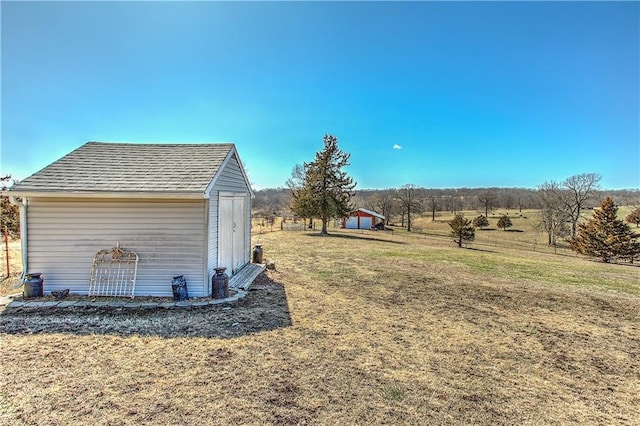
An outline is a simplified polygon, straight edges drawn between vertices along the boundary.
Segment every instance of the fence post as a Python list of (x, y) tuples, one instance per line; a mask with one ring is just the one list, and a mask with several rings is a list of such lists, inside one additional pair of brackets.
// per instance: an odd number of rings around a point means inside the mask
[(7, 273), (6, 278), (10, 278), (10, 262), (9, 255), (8, 234), (8, 230), (6, 224), (4, 227), (4, 235), (5, 245), (6, 259)]

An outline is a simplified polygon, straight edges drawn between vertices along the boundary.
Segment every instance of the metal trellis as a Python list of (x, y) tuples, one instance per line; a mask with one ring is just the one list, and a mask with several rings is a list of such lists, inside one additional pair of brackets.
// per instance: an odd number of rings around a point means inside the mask
[(139, 259), (137, 253), (119, 247), (119, 242), (114, 248), (101, 250), (95, 254), (90, 275), (89, 288), (89, 296), (124, 296), (134, 298), (135, 284), (137, 272), (137, 267)]

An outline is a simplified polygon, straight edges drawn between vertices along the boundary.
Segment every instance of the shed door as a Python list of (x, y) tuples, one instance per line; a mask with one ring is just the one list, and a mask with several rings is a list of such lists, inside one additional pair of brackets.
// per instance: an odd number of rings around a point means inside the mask
[(349, 229), (356, 229), (358, 226), (358, 218), (356, 217), (349, 217), (346, 222), (346, 228)]
[(219, 252), (218, 265), (227, 268), (227, 274), (231, 275), (246, 263), (245, 232), (245, 196), (221, 196), (219, 206), (219, 222), (218, 226)]
[(370, 229), (372, 225), (372, 218), (370, 217), (360, 217), (360, 229)]

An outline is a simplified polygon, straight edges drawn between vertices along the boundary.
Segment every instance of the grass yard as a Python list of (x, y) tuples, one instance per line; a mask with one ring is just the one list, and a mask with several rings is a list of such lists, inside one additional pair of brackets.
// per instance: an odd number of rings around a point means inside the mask
[(9, 264), (9, 272), (7, 269), (7, 253), (4, 242), (2, 240), (2, 247), (0, 250), (0, 296), (4, 296), (9, 294), (13, 294), (21, 291), (21, 289), (16, 289), (16, 287), (20, 282), (20, 278), (22, 270), (21, 244), (20, 240), (14, 240), (9, 242), (8, 248)]
[(640, 267), (604, 264), (579, 258), (496, 247), (456, 248), (451, 241), (400, 232), (336, 231), (329, 238), (302, 232), (272, 232), (259, 236), (266, 258), (276, 260), (277, 270), (259, 278), (255, 291), (237, 305), (186, 310), (128, 312), (90, 310), (30, 312), (7, 308), (0, 316), (2, 383), (0, 398), (0, 424), (463, 424), (640, 424)]

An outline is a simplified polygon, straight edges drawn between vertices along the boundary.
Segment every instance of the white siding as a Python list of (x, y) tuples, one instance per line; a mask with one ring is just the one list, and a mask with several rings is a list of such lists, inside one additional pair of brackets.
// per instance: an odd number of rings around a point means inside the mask
[[(218, 191), (213, 189), (209, 195), (209, 219), (208, 223), (209, 227), (208, 232), (208, 259), (207, 263), (208, 277), (208, 281), (210, 284), (212, 278), (215, 273), (214, 268), (217, 268), (218, 250)], [(207, 295), (211, 295), (211, 289), (208, 285)]]
[(203, 279), (206, 259), (203, 250), (205, 243), (205, 200), (184, 200), (176, 201), (44, 199), (29, 199), (28, 214), (28, 256), (29, 272), (40, 272), (44, 274), (46, 292), (59, 289), (70, 288), (73, 293), (87, 294), (88, 280), (94, 254), (99, 250), (112, 248), (118, 241), (121, 247), (135, 251), (140, 256), (135, 295), (172, 296), (171, 277), (183, 274), (187, 280), (189, 296), (202, 296), (208, 294), (207, 286)]
[(246, 193), (249, 193), (249, 189), (245, 180), (239, 164), (234, 154), (229, 160), (221, 171), (214, 188), (222, 191)]
[(251, 245), (251, 192), (242, 172), (241, 167), (235, 155), (232, 155), (223, 167), (212, 189), (209, 194), (209, 226), (208, 259), (208, 265), (209, 281), (210, 281), (218, 264), (218, 213), (220, 192), (239, 194), (246, 194), (245, 209), (245, 221), (244, 225), (245, 231), (245, 254), (245, 263), (250, 261)]

